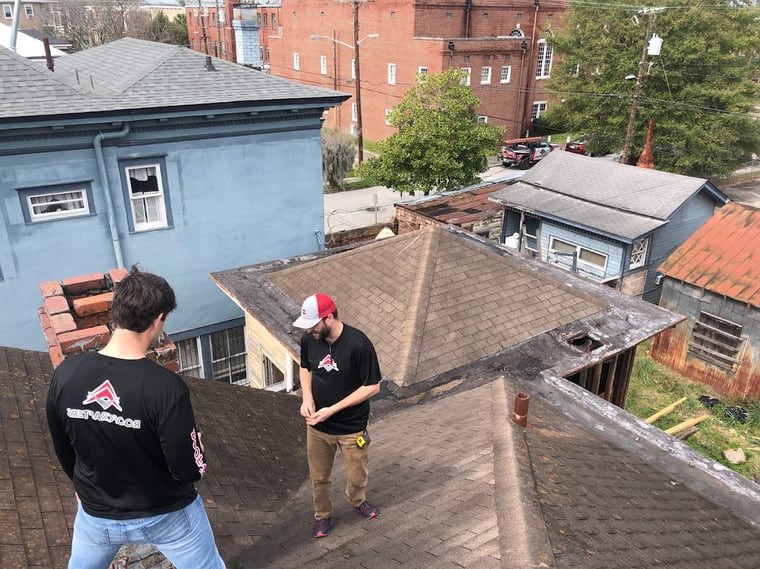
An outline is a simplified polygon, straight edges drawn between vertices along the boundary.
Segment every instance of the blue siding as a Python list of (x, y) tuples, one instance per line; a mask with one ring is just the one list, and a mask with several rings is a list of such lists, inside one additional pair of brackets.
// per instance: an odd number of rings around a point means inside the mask
[[(624, 250), (623, 244), (603, 239), (543, 220), (541, 224), (541, 259), (546, 261), (552, 236), (607, 256), (606, 269), (603, 271), (593, 266), (578, 260), (578, 273), (585, 276), (601, 281), (621, 276), (621, 261)], [(558, 257), (558, 263), (568, 268), (572, 266), (572, 259), (568, 257)]]
[[(320, 249), (323, 214), (320, 123), (318, 118), (295, 125), (283, 121), (269, 126), (274, 132), (197, 138), (185, 127), (182, 140), (166, 138), (177, 135), (171, 131), (158, 132), (152, 137), (162, 141), (154, 144), (145, 132), (119, 139), (103, 150), (125, 266), (138, 263), (145, 269), (165, 276), (177, 292), (178, 309), (167, 321), (168, 333), (185, 331), (241, 317), (243, 312), (213, 284), (207, 273)], [(41, 305), (38, 283), (93, 272), (104, 272), (117, 265), (108, 226), (106, 203), (97, 170), (93, 147), (80, 148), (33, 154), (11, 154), (0, 158), (0, 296), (4, 300), (0, 321), (0, 344), (28, 349), (46, 349), (35, 310)], [(172, 220), (171, 228), (131, 234), (127, 222), (128, 206), (123, 193), (118, 160), (162, 156), (166, 166), (164, 189), (170, 199)], [(95, 215), (33, 224), (25, 221), (17, 189), (91, 180)]]

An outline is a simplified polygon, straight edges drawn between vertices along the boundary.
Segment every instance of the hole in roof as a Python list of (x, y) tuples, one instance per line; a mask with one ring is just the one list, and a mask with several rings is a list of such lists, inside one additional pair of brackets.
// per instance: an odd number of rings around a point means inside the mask
[(591, 352), (603, 346), (603, 343), (586, 333), (579, 333), (567, 339), (567, 343), (575, 348), (585, 352)]

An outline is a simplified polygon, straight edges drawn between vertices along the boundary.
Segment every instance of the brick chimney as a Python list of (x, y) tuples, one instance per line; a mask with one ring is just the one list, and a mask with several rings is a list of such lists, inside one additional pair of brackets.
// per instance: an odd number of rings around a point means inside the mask
[[(61, 281), (46, 281), (39, 284), (44, 305), (37, 310), (52, 363), (55, 368), (69, 355), (73, 353), (98, 350), (104, 347), (111, 337), (112, 326), (110, 310), (113, 298), (114, 285), (124, 278), (128, 273), (127, 269), (120, 268), (111, 270), (106, 274), (95, 273), (68, 278)], [(145, 356), (166, 368), (176, 372), (179, 368), (176, 346), (167, 335), (164, 335), (159, 344), (151, 349)]]

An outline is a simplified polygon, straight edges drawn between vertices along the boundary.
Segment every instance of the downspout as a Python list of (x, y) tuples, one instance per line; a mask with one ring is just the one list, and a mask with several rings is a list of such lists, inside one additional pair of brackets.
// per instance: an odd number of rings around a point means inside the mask
[(100, 133), (94, 137), (93, 142), (100, 180), (106, 203), (106, 208), (110, 233), (116, 262), (116, 268), (120, 268), (124, 267), (123, 255), (117, 229), (114, 208), (103, 155), (102, 141), (126, 137), (130, 131), (130, 125), (126, 123), (122, 130), (114, 132)]
[(472, 4), (472, 0), (465, 0), (465, 24), (464, 37), (469, 38), (471, 34), (471, 22)]
[(531, 34), (530, 57), (528, 60), (528, 66), (527, 70), (528, 74), (526, 87), (524, 95), (523, 116), (521, 117), (524, 136), (528, 137), (528, 126), (530, 121), (527, 119), (528, 113), (527, 108), (533, 108), (528, 106), (530, 97), (532, 90), (531, 86), (535, 87), (535, 67), (537, 63), (536, 45), (538, 40), (538, 35), (536, 31), (537, 21), (540, 5), (540, 0), (534, 0), (535, 5), (535, 9)]

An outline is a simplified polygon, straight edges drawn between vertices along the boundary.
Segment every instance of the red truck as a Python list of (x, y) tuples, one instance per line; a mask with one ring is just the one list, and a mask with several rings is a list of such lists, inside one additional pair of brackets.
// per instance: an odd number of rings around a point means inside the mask
[(524, 138), (504, 140), (501, 147), (500, 158), (501, 162), (504, 167), (511, 167), (516, 166), (522, 169), (528, 169), (559, 146), (550, 144), (541, 137), (528, 137)]

